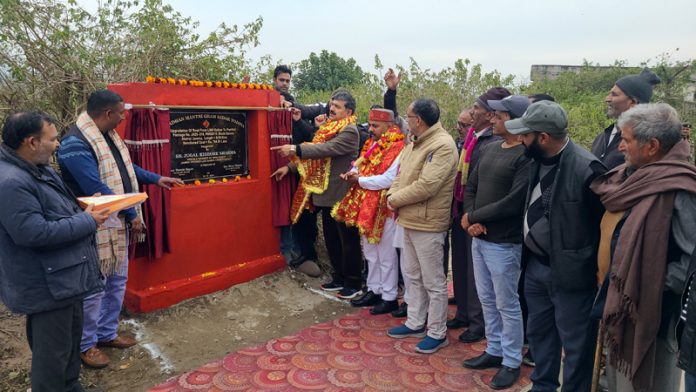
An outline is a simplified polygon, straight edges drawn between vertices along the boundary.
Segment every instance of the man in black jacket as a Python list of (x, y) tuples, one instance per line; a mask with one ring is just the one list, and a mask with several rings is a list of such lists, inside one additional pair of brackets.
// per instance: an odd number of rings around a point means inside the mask
[(523, 225), (525, 254), (528, 258), (524, 286), (524, 292), (529, 312), (527, 327), (527, 335), (536, 366), (531, 376), (534, 391), (557, 391), (562, 350), (565, 355), (563, 371), (563, 391), (590, 391), (596, 331), (596, 323), (590, 320), (589, 315), (597, 287), (597, 247), (599, 239), (599, 224), (603, 209), (598, 197), (588, 188), (592, 180), (606, 171), (602, 163), (590, 153), (573, 143), (568, 136), (566, 112), (556, 102), (540, 101), (530, 105), (522, 118), (506, 121), (505, 125), (510, 133), (517, 134), (526, 148), (526, 154), (533, 159)]
[[(630, 75), (620, 78), (611, 89), (605, 100), (607, 107), (607, 116), (612, 119), (617, 119), (624, 112), (638, 104), (650, 102), (653, 91), (653, 86), (661, 82), (660, 78), (652, 72), (646, 68), (639, 75)], [(610, 170), (624, 162), (624, 157), (622, 152), (618, 151), (618, 146), (621, 139), (621, 131), (614, 122), (596, 137), (593, 143), (591, 151)]]
[(93, 211), (91, 206), (84, 211), (78, 206), (74, 196), (49, 164), (52, 156), (59, 146), (58, 135), (53, 119), (39, 112), (20, 112), (10, 116), (4, 124), (0, 149), (0, 200), (6, 201), (0, 212), (0, 298), (11, 311), (27, 315), (27, 338), (32, 351), (31, 385), (34, 392), (51, 391), (82, 391), (79, 381), (80, 361), (80, 346), (83, 316), (83, 297), (102, 290), (95, 238), (96, 228), (107, 219), (109, 213)]

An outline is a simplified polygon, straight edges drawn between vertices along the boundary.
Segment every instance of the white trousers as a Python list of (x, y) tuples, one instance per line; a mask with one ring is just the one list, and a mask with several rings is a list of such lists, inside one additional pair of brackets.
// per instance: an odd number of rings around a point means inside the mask
[(396, 249), (393, 245), (396, 226), (395, 221), (391, 218), (387, 217), (382, 236), (379, 243), (375, 244), (370, 244), (365, 236), (361, 236), (363, 252), (368, 264), (367, 289), (376, 294), (380, 294), (383, 300), (388, 301), (396, 300), (398, 292), (398, 270), (397, 266), (398, 260)]

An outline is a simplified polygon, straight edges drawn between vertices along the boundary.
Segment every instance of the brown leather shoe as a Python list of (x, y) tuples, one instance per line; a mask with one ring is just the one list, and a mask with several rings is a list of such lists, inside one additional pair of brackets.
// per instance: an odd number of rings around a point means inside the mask
[(84, 365), (91, 368), (100, 369), (106, 367), (110, 362), (110, 358), (96, 347), (93, 347), (80, 354), (80, 357)]
[(98, 346), (103, 347), (110, 347), (123, 349), (131, 347), (138, 343), (134, 338), (119, 335), (114, 339), (110, 341), (101, 341), (97, 343)]

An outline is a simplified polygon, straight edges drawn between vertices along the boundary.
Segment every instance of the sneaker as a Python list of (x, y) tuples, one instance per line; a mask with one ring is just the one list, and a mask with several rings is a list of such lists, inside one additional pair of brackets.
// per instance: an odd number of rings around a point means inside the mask
[(361, 294), (362, 290), (345, 287), (338, 292), (337, 297), (343, 299), (349, 300), (354, 298)]
[(387, 334), (389, 336), (393, 338), (399, 338), (416, 337), (421, 338), (426, 336), (426, 331), (425, 327), (421, 328), (422, 329), (414, 330), (409, 328), (405, 325), (401, 325), (390, 329)]
[(330, 282), (322, 284), (320, 287), (322, 290), (331, 292), (335, 291), (339, 291), (343, 289), (343, 285), (332, 280)]
[(427, 354), (431, 354), (448, 345), (448, 341), (446, 337), (442, 339), (437, 339), (427, 336), (416, 345), (416, 352)]

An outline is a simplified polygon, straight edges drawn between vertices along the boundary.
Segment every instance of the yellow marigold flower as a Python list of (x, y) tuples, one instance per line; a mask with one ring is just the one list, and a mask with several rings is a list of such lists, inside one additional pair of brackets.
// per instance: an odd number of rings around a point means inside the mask
[(147, 84), (148, 83), (153, 83), (155, 82), (155, 78), (153, 76), (149, 75), (148, 75), (145, 80)]
[(173, 78), (169, 77), (168, 79), (167, 77), (167, 83), (172, 84), (176, 84), (176, 80)]
[(222, 81), (223, 88), (228, 88), (230, 87), (230, 83), (226, 81), (224, 81), (223, 83)]
[(215, 87), (220, 88), (222, 87), (222, 82), (218, 81), (217, 81), (214, 83)]

